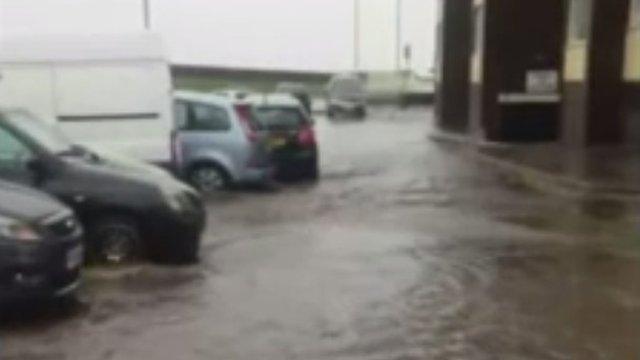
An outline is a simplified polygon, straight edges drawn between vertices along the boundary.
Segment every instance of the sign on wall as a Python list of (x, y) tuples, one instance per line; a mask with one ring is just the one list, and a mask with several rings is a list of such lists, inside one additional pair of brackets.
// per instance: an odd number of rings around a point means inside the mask
[(559, 75), (557, 70), (529, 70), (526, 75), (526, 93), (541, 94), (557, 93), (559, 89)]

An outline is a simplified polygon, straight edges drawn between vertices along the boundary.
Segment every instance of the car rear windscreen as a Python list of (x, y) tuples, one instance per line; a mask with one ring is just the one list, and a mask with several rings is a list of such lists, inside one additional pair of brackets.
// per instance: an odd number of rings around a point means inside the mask
[(268, 130), (295, 130), (299, 128), (307, 122), (307, 118), (299, 108), (293, 107), (263, 106), (255, 108), (256, 115), (262, 125)]

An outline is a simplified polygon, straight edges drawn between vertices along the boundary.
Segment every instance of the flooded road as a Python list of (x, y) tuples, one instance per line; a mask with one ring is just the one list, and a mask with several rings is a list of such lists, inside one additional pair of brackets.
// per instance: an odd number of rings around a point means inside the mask
[(50, 308), (11, 316), (0, 324), (0, 360), (257, 359), (415, 360), (422, 359), (633, 359), (640, 354), (640, 253), (638, 209), (630, 204), (592, 199), (566, 199), (544, 195), (465, 156), (463, 151), (427, 140), (432, 110), (397, 111), (381, 108), (365, 121), (317, 121), (322, 155), (322, 179), (317, 183), (287, 184), (275, 192), (238, 191), (208, 200), (209, 222), (199, 266), (172, 269), (142, 263), (117, 269), (90, 269), (87, 274), (84, 305), (67, 315)]

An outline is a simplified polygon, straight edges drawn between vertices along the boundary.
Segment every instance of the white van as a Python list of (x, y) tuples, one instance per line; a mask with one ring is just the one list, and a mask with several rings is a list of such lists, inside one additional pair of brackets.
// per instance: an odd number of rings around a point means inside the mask
[(9, 38), (0, 39), (0, 107), (17, 107), (26, 109), (41, 118), (58, 124), (62, 131), (74, 142), (100, 150), (124, 154), (138, 159), (156, 163), (167, 163), (171, 160), (170, 141), (172, 126), (172, 89), (169, 65), (163, 50), (160, 37), (150, 33), (120, 35), (52, 36)]
[(341, 115), (355, 116), (359, 118), (365, 118), (367, 113), (367, 96), (365, 83), (358, 74), (340, 74), (333, 77), (329, 82), (327, 86), (327, 98), (328, 116), (331, 118)]

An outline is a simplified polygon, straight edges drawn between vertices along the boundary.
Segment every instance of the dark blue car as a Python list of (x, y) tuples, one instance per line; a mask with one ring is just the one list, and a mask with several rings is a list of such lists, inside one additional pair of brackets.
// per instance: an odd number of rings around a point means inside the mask
[(81, 268), (85, 252), (82, 243), (83, 229), (70, 209), (47, 195), (24, 187), (0, 181), (0, 304), (26, 299), (69, 298), (74, 296), (79, 284)]

